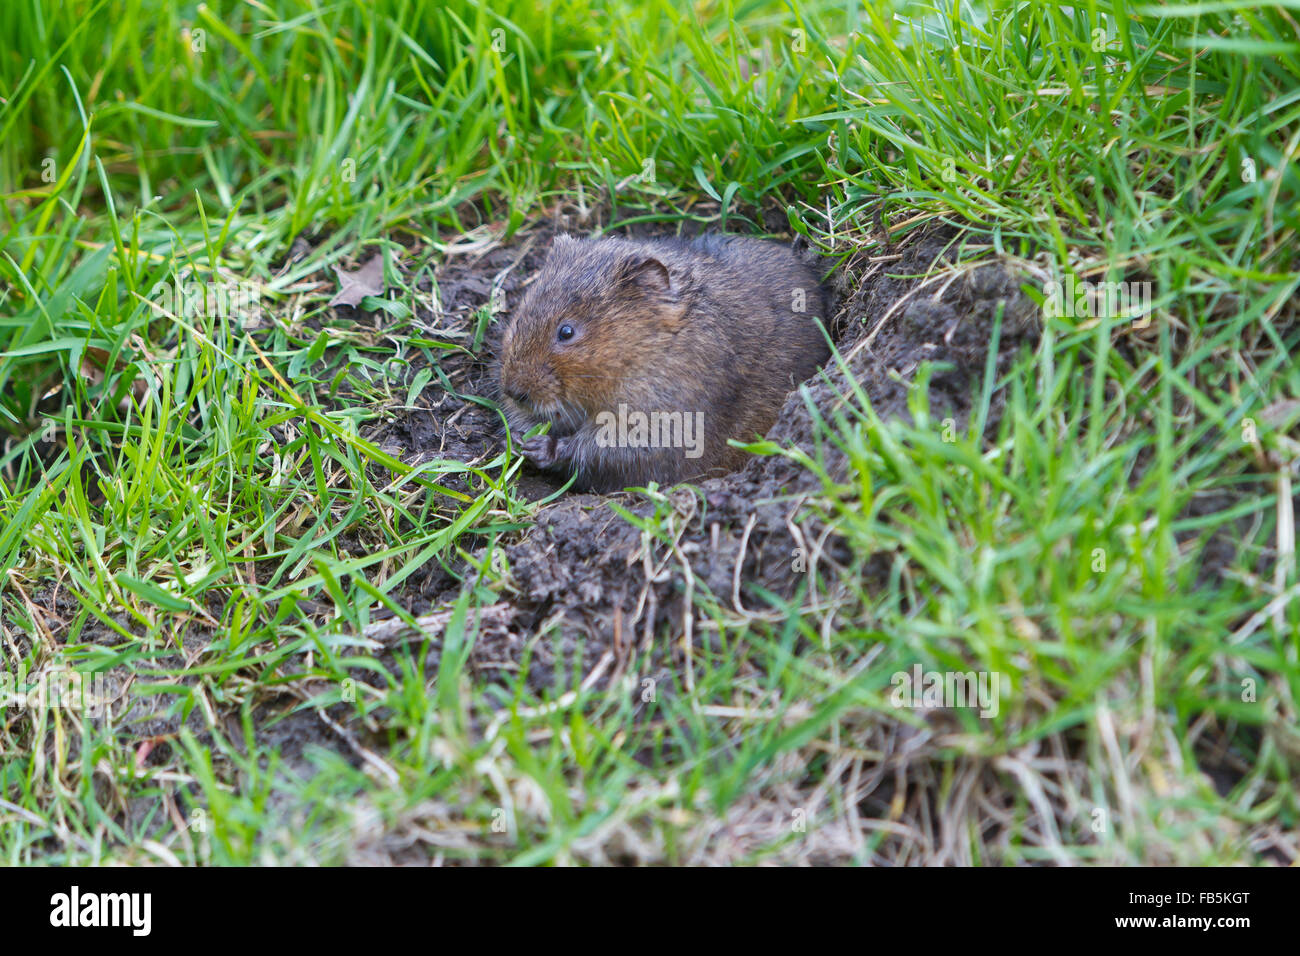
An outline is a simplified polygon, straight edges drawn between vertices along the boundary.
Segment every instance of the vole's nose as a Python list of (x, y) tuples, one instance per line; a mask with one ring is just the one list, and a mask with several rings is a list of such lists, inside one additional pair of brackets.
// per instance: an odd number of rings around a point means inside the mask
[(519, 386), (513, 383), (502, 382), (504, 395), (517, 403), (523, 404), (527, 402), (528, 396)]

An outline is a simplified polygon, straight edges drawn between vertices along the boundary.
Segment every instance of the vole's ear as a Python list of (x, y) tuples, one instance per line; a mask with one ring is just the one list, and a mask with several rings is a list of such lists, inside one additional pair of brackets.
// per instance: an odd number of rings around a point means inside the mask
[(639, 255), (624, 261), (620, 269), (620, 278), (626, 283), (634, 285), (646, 293), (667, 298), (675, 297), (681, 287), (681, 277), (659, 259), (650, 255)]
[(581, 240), (577, 237), (567, 234), (559, 234), (554, 237), (552, 244), (548, 253), (548, 258), (559, 256), (573, 251), (575, 247), (581, 244)]

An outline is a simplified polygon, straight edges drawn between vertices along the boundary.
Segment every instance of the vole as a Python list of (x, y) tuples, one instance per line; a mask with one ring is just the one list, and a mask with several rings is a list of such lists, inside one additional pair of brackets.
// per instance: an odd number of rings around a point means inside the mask
[(747, 237), (711, 233), (692, 240), (557, 237), (533, 282), (503, 328), (498, 369), (501, 405), (516, 441), (535, 425), (550, 422), (549, 433), (523, 441), (521, 451), (535, 466), (577, 475), (577, 488), (603, 492), (654, 481), (667, 485), (737, 470), (748, 456), (726, 440), (754, 441), (767, 432), (790, 390), (813, 375), (830, 355), (820, 324), (828, 322), (829, 295), (817, 270), (786, 244)]

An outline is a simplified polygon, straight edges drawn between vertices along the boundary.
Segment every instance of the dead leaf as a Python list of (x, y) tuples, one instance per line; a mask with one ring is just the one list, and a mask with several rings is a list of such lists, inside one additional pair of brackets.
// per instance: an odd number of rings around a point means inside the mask
[[(89, 386), (97, 386), (105, 380), (110, 355), (107, 351), (91, 346), (84, 350), (80, 368), (81, 376)], [(137, 402), (143, 401), (148, 389), (147, 381), (138, 375), (131, 383), (131, 391)], [(120, 358), (115, 363), (115, 371), (121, 372), (128, 364)], [(128, 406), (124, 395), (119, 407), (124, 409)]]
[(341, 285), (339, 292), (329, 301), (328, 306), (345, 305), (357, 307), (365, 296), (382, 296), (386, 289), (384, 281), (382, 255), (376, 255), (354, 272), (349, 273), (336, 267), (335, 271)]

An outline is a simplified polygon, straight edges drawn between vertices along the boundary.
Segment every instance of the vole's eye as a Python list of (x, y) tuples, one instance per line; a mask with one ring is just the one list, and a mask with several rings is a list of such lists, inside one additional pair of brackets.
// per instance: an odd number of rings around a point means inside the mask
[(559, 326), (557, 332), (557, 339), (562, 342), (568, 341), (573, 338), (576, 333), (574, 327), (570, 324), (566, 323)]

